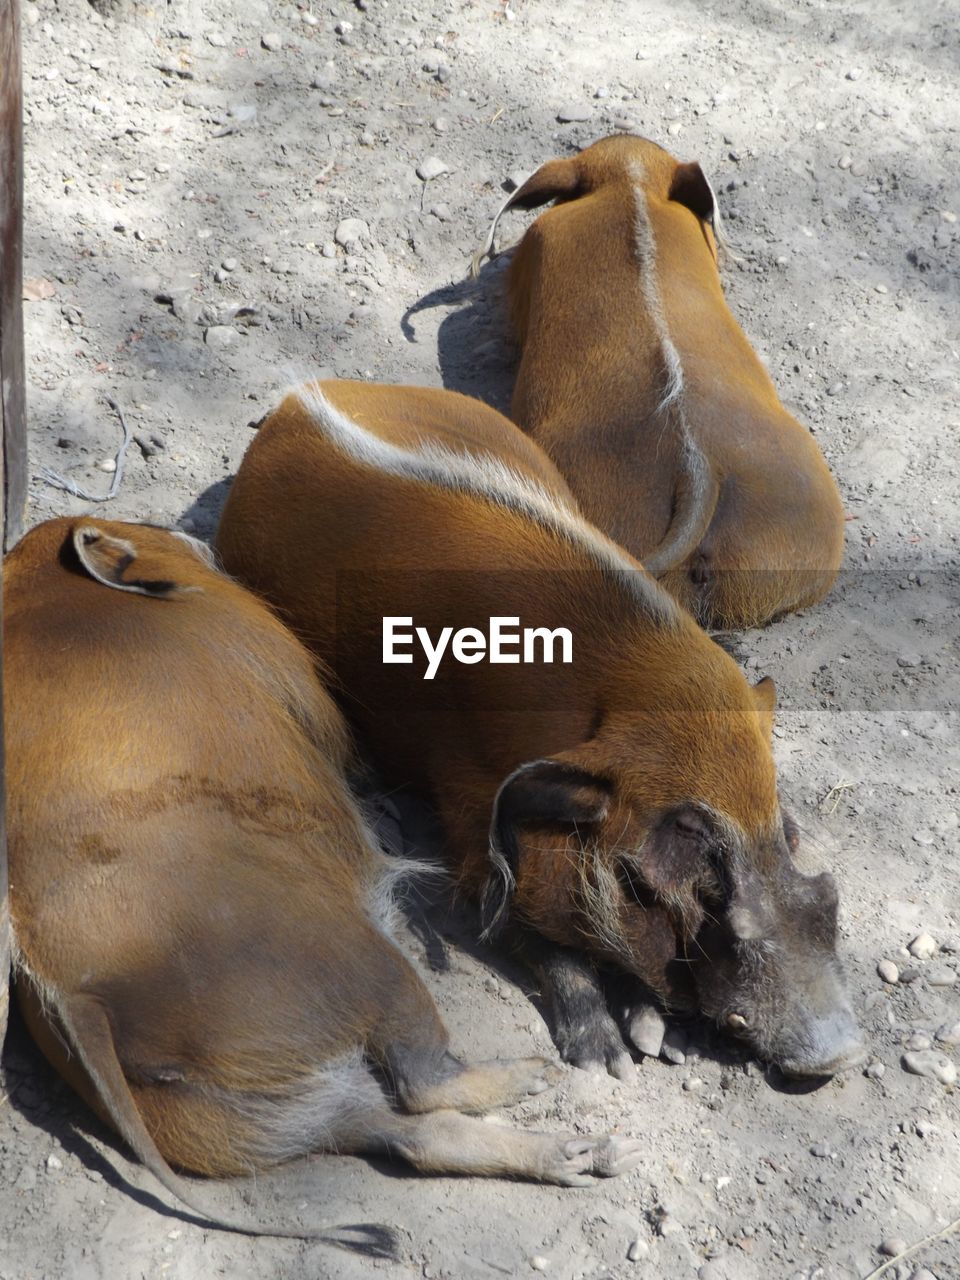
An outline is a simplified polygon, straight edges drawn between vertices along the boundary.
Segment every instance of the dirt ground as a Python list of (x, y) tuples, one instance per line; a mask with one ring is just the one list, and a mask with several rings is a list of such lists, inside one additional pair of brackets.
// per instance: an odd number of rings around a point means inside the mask
[[(0, 1119), (0, 1280), (249, 1277), (555, 1277), (852, 1280), (960, 1215), (960, 1108), (956, 1086), (903, 1069), (905, 1051), (931, 1049), (947, 1082), (960, 1061), (959, 637), (960, 137), (957, 5), (946, 0), (551, 0), (371, 0), (299, 6), (274, 0), (186, 0), (98, 12), (84, 0), (41, 0), (23, 5), (26, 111), (26, 336), (32, 472), (45, 464), (102, 493), (121, 432), (104, 397), (115, 396), (135, 434), (119, 494), (101, 514), (177, 525), (207, 538), (256, 422), (290, 380), (317, 373), (449, 386), (507, 406), (512, 368), (497, 298), (502, 259), (469, 288), (462, 277), (509, 180), (612, 131), (637, 130), (705, 166), (740, 258), (723, 267), (730, 304), (768, 364), (787, 404), (812, 428), (839, 480), (849, 515), (845, 574), (825, 604), (737, 640), (750, 675), (772, 673), (781, 692), (776, 748), (785, 793), (803, 823), (807, 851), (842, 883), (844, 960), (872, 1053), (865, 1072), (799, 1091), (693, 1023), (683, 1064), (645, 1058), (628, 1084), (570, 1069), (557, 1089), (515, 1109), (516, 1124), (644, 1136), (649, 1155), (635, 1173), (586, 1191), (416, 1176), (362, 1159), (321, 1157), (252, 1183), (201, 1187), (210, 1204), (289, 1224), (382, 1221), (400, 1230), (402, 1260), (374, 1263), (320, 1244), (236, 1237), (201, 1228), (164, 1206), (150, 1177), (44, 1067), (15, 1020), (6, 1048)], [(459, 1052), (474, 1057), (550, 1051), (536, 994), (438, 905), (407, 945), (428, 975)], [(950, 1234), (888, 1271), (899, 1280), (960, 1277), (960, 1234)], [(34, 478), (28, 521), (95, 508)], [(903, 949), (923, 930), (938, 944), (926, 960)], [(899, 982), (884, 984), (876, 969), (884, 958), (900, 967)], [(519, 235), (527, 215), (507, 215), (503, 240)], [(425, 182), (416, 169), (433, 158), (442, 172)]]

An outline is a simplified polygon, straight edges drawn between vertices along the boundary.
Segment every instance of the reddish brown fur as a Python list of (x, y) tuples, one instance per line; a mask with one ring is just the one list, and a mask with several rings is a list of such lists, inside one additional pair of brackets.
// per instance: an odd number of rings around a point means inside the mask
[[(267, 418), (248, 451), (224, 510), (216, 542), (226, 569), (273, 603), (320, 659), (332, 666), (347, 708), (390, 782), (414, 784), (434, 794), (446, 825), (448, 855), (469, 891), (478, 896), (489, 874), (488, 831), (494, 797), (503, 779), (524, 762), (546, 757), (571, 761), (614, 781), (618, 800), (590, 839), (614, 861), (618, 850), (639, 849), (652, 823), (664, 810), (693, 801), (709, 806), (747, 836), (763, 873), (763, 837), (780, 824), (770, 740), (770, 704), (765, 690), (752, 690), (735, 664), (633, 564), (641, 591), (599, 568), (582, 546), (500, 504), (389, 474), (349, 457), (328, 440), (293, 394)], [(491, 614), (519, 615), (524, 625), (570, 626), (575, 634), (572, 666), (461, 666), (450, 659), (431, 683), (422, 680), (422, 666), (383, 666), (379, 649), (382, 615), (409, 615), (428, 630), (484, 624)], [(523, 435), (493, 410), (450, 393), (342, 382), (320, 384), (329, 402), (386, 441), (404, 442), (417, 422), (421, 439), (456, 445), (459, 453), (515, 458)], [(551, 824), (527, 832), (514, 908), (548, 937), (604, 954), (575, 883), (578, 851)], [(633, 968), (669, 997), (673, 993), (656, 914), (674, 910), (664, 898), (652, 901), (649, 924), (632, 936)], [(545, 457), (524, 452), (525, 469), (553, 492), (558, 506), (568, 502), (566, 486)]]
[[(11, 896), (21, 999), (28, 1024), (44, 1053), (96, 1110), (120, 1131), (168, 1189), (194, 1203), (170, 1164), (213, 1176), (240, 1173), (319, 1148), (398, 1155), (428, 1171), (523, 1175), (575, 1186), (631, 1168), (640, 1155), (635, 1142), (495, 1130), (456, 1112), (509, 1104), (550, 1084), (552, 1069), (541, 1058), (463, 1066), (446, 1051), (446, 1034), (426, 987), (384, 931), (372, 895), (383, 890), (389, 863), (375, 847), (344, 781), (349, 749), (342, 719), (318, 680), (309, 654), (265, 606), (165, 530), (101, 522), (56, 520), (34, 529), (7, 558), (4, 573), (5, 677)], [(371, 1068), (385, 1073), (406, 1116), (394, 1111)]]
[[(558, 200), (530, 226), (514, 253), (507, 277), (509, 313), (521, 353), (511, 415), (555, 461), (587, 516), (644, 562), (661, 547), (679, 507), (698, 507), (692, 538), (670, 563), (656, 566), (663, 584), (703, 621), (722, 626), (758, 625), (785, 611), (812, 604), (828, 592), (841, 561), (844, 523), (840, 495), (814, 439), (781, 404), (771, 380), (725, 303), (716, 262), (716, 245), (706, 209), (697, 205), (707, 191), (697, 165), (681, 165), (663, 149), (641, 138), (614, 137), (595, 144), (571, 159), (549, 161), (518, 191), (512, 203), (527, 208)], [(710, 479), (699, 494), (687, 493), (681, 446), (680, 412), (707, 465)], [(679, 355), (684, 375), (684, 393), (669, 410), (657, 412), (670, 378), (660, 329), (665, 328)], [(636, 191), (641, 186), (656, 248), (652, 263), (637, 242)], [(645, 271), (661, 300), (660, 323), (640, 283)]]

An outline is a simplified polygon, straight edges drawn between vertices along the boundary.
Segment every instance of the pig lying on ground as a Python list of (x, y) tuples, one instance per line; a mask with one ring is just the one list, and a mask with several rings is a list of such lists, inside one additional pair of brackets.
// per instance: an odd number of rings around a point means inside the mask
[(813, 604), (829, 591), (842, 559), (844, 516), (838, 489), (811, 434), (781, 404), (771, 379), (726, 305), (718, 275), (715, 233), (719, 216), (713, 191), (696, 162), (683, 164), (651, 141), (619, 135), (592, 145), (575, 157), (548, 161), (513, 194), (499, 211), (557, 203), (529, 227), (513, 254), (507, 273), (508, 312), (521, 354), (510, 415), (551, 455), (587, 517), (636, 556), (702, 623), (724, 627), (759, 626), (781, 613)]
[(4, 563), (5, 714), (11, 901), (18, 991), (28, 1026), (49, 1061), (126, 1141), (163, 1184), (190, 1205), (194, 1194), (169, 1166), (218, 1177), (246, 1173), (316, 1150), (397, 1155), (423, 1171), (522, 1176), (574, 1187), (633, 1166), (640, 1144), (628, 1140), (519, 1132), (460, 1115), (506, 1105), (549, 1087), (558, 1069), (539, 1058), (465, 1065), (452, 1056), (434, 1001), (389, 934), (390, 890), (397, 868), (377, 849), (344, 780), (348, 749), (343, 721), (317, 678), (310, 655), (260, 601), (211, 567), (192, 540), (146, 526), (63, 519), (42, 524), (24, 538)]
[[(290, 394), (263, 424), (245, 457), (223, 512), (216, 542), (226, 570), (268, 599), (335, 675), (335, 687), (389, 784), (415, 786), (433, 796), (445, 827), (448, 857), (465, 889), (482, 905), (489, 933), (499, 932), (528, 957), (551, 1003), (556, 1043), (567, 1060), (623, 1073), (631, 1061), (605, 1004), (597, 967), (610, 966), (633, 976), (636, 1006), (652, 991), (669, 1006), (701, 1009), (792, 1074), (828, 1075), (859, 1060), (862, 1049), (836, 957), (837, 894), (830, 875), (808, 878), (796, 871), (788, 848), (797, 834), (781, 811), (770, 742), (775, 696), (770, 679), (751, 688), (736, 665), (631, 557), (583, 519), (552, 462), (528, 437), (486, 405), (445, 391), (324, 381)], [(499, 619), (547, 633), (572, 632), (572, 660), (491, 660), (482, 651)], [(459, 636), (459, 653), (444, 654), (427, 680), (427, 660), (397, 641), (418, 627), (435, 648), (444, 632)]]

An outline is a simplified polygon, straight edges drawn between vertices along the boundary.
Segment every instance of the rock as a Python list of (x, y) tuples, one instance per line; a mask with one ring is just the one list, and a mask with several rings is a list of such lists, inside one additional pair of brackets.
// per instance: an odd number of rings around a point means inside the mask
[(904, 1252), (908, 1247), (907, 1241), (899, 1237), (890, 1237), (882, 1241), (880, 1248), (880, 1252), (887, 1257), (895, 1257)]
[(232, 272), (236, 270), (238, 266), (238, 260), (234, 257), (226, 257), (221, 262), (220, 267), (226, 272)]
[(47, 1158), (46, 1162), (46, 1166), (49, 1171), (57, 1171), (63, 1169), (63, 1161), (55, 1154), (51, 1153)]
[(111, 458), (103, 460), (99, 465), (99, 469), (103, 472), (109, 474), (113, 474), (116, 472), (117, 466), (115, 459)]
[(937, 1042), (953, 1046), (960, 1045), (960, 1020), (953, 1023), (946, 1022), (939, 1027), (934, 1035)]
[(905, 1049), (912, 1051), (925, 1050), (931, 1048), (933, 1042), (931, 1037), (924, 1032), (915, 1032), (906, 1042)]
[(630, 1244), (627, 1251), (627, 1259), (631, 1262), (636, 1262), (644, 1260), (649, 1256), (650, 1248), (647, 1242), (638, 1236)]
[(225, 348), (234, 344), (239, 336), (238, 331), (230, 325), (212, 325), (205, 329), (204, 338), (206, 345), (216, 348)]
[(884, 959), (878, 963), (877, 968), (878, 974), (884, 982), (892, 985), (897, 983), (900, 975), (898, 967), (892, 960)]
[(646, 1006), (632, 1016), (628, 1026), (628, 1034), (631, 1041), (638, 1051), (647, 1056), (658, 1057), (661, 1051), (666, 1031), (666, 1025), (660, 1013), (652, 1006)]
[[(912, 838), (914, 842), (922, 847), (930, 847), (934, 842), (934, 838), (933, 833), (926, 829), (921, 829), (913, 833)], [(898, 665), (905, 665), (910, 666), (915, 665), (919, 665), (919, 658), (915, 664), (910, 662), (904, 663), (903, 659), (898, 659)]]
[(283, 46), (283, 39), (280, 33), (273, 32), (271, 33), (266, 33), (261, 36), (261, 44), (263, 48), (269, 51), (274, 52), (281, 50)]
[[(897, 665), (902, 668), (909, 669), (915, 668), (920, 666), (922, 662), (921, 655), (914, 653), (905, 653), (897, 657)], [(925, 843), (932, 843), (932, 834), (928, 832), (924, 831), (915, 834), (914, 839), (919, 843), (923, 842), (918, 838), (921, 834), (931, 837)]]
[(687, 1092), (698, 1092), (703, 1086), (704, 1082), (701, 1078), (694, 1076), (690, 1076), (682, 1081), (682, 1089)]
[(227, 44), (226, 36), (221, 32), (215, 30), (206, 33), (205, 38), (212, 47), (219, 48), (224, 48)]
[(332, 241), (324, 242), (321, 253), (324, 258), (330, 259), (336, 257), (336, 244)]
[(449, 121), (444, 117), (436, 117), (432, 124), (433, 129), (438, 133), (443, 133), (447, 131), (449, 127)]
[(686, 1060), (687, 1035), (679, 1028), (674, 1027), (666, 1030), (660, 1056), (673, 1065), (683, 1065)]
[(937, 1280), (937, 1277), (925, 1267), (919, 1267), (910, 1274), (909, 1280)]
[(913, 1074), (934, 1079), (947, 1086), (955, 1085), (957, 1078), (957, 1067), (946, 1055), (932, 1049), (913, 1052), (904, 1053), (902, 1063), (904, 1070)]
[(593, 108), (587, 103), (570, 103), (560, 108), (557, 113), (556, 118), (560, 123), (570, 123), (590, 120), (593, 115)]
[(929, 985), (939, 987), (946, 987), (951, 986), (957, 981), (957, 971), (946, 965), (938, 965), (927, 970), (925, 974), (926, 979)]
[(853, 162), (852, 155), (846, 154), (840, 158), (837, 163), (838, 167), (842, 170), (846, 170), (850, 169)]
[(541, 1255), (533, 1255), (530, 1260), (530, 1265), (533, 1270), (541, 1272), (548, 1270), (550, 1264), (548, 1259)]
[(868, 1078), (876, 1080), (882, 1079), (885, 1074), (886, 1068), (884, 1064), (879, 1061), (873, 1061), (864, 1069), (864, 1075)]
[(444, 161), (434, 156), (430, 156), (420, 162), (416, 168), (417, 176), (424, 181), (429, 181), (435, 179), (443, 174), (448, 172), (448, 167)]
[(931, 935), (924, 931), (917, 935), (908, 945), (907, 949), (914, 958), (924, 960), (929, 958), (937, 951), (937, 943)]
[(347, 218), (340, 221), (337, 226), (334, 235), (336, 243), (347, 249), (357, 245), (369, 239), (369, 228), (364, 220), (357, 218)]
[(832, 1157), (833, 1153), (828, 1144), (824, 1143), (814, 1143), (810, 1149), (810, 1153), (814, 1156), (821, 1159), (828, 1159)]
[(846, 80), (855, 82), (863, 76), (863, 69), (859, 67), (851, 67), (846, 73)]
[(337, 22), (334, 29), (336, 34), (341, 35), (349, 35), (354, 29), (353, 24), (347, 20), (342, 20)]

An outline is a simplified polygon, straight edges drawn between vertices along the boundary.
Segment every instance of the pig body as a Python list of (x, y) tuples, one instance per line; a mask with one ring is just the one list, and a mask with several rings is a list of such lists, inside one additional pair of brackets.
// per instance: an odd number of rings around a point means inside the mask
[(503, 206), (529, 209), (557, 201), (530, 226), (513, 253), (506, 279), (509, 319), (521, 352), (510, 416), (545, 449), (566, 479), (586, 516), (635, 555), (702, 623), (723, 627), (754, 626), (817, 601), (828, 592), (841, 562), (844, 521), (838, 489), (811, 434), (782, 406), (771, 379), (725, 303), (717, 267), (718, 212), (713, 192), (697, 164), (681, 164), (658, 146), (642, 138), (618, 136), (596, 143), (575, 157), (547, 162)]
[[(515, 427), (488, 407), (449, 392), (342, 382), (310, 385), (290, 394), (262, 426), (240, 469), (222, 516), (216, 542), (226, 570), (267, 598), (334, 674), (334, 687), (390, 785), (410, 784), (432, 795), (445, 825), (447, 855), (464, 889), (481, 905), (489, 934), (500, 932), (529, 957), (553, 1003), (555, 1039), (568, 1060), (625, 1071), (629, 1058), (600, 991), (598, 967), (616, 966), (672, 1007), (702, 1007), (791, 1071), (829, 1073), (856, 1057), (860, 1047), (835, 956), (836, 896), (828, 877), (807, 881), (791, 865), (770, 748), (772, 684), (750, 687), (735, 664), (629, 555), (584, 519), (554, 465)], [(473, 655), (442, 663), (429, 681), (423, 657), (403, 666), (382, 661), (383, 619), (401, 617), (435, 635), (444, 628), (482, 630), (494, 616), (545, 630), (572, 629), (573, 662), (492, 663)], [(701, 939), (710, 920), (719, 920), (715, 964), (703, 962)]]
[(344, 781), (349, 745), (342, 718), (322, 686), (307, 651), (260, 601), (212, 567), (187, 540), (152, 527), (57, 519), (30, 532), (6, 560), (4, 570), (5, 711), (11, 899), (19, 993), (29, 1027), (50, 1061), (174, 1192), (192, 1204), (192, 1193), (169, 1166), (217, 1177), (245, 1173), (315, 1150), (391, 1153), (429, 1171), (517, 1174), (575, 1186), (631, 1165), (635, 1145), (622, 1140), (578, 1139), (497, 1129), (459, 1113), (507, 1103), (548, 1086), (555, 1069), (540, 1058), (465, 1066), (452, 1056), (432, 998), (390, 936), (388, 916), (396, 866), (379, 851)]

